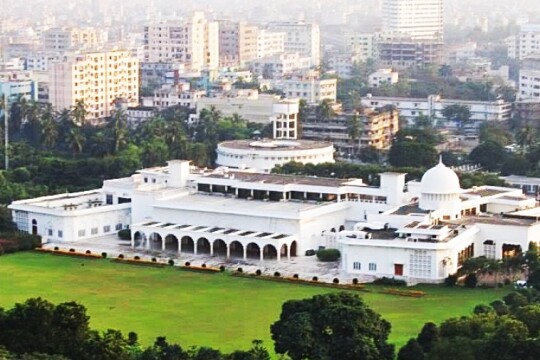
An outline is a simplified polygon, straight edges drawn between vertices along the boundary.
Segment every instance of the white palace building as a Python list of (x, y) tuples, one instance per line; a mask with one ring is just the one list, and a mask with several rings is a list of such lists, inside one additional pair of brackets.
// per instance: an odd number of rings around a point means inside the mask
[(455, 273), (466, 258), (480, 256), (496, 258), (510, 257), (528, 249), (529, 242), (540, 242), (540, 209), (533, 198), (525, 197), (520, 189), (486, 186), (465, 190), (461, 189), (457, 175), (442, 162), (425, 173), (421, 181), (405, 182), (405, 173), (382, 173), (379, 187), (368, 186), (358, 179), (346, 180), (301, 176), (290, 176), (232, 170), (223, 167), (213, 170), (203, 170), (192, 167), (188, 161), (174, 160), (168, 166), (141, 170), (131, 177), (105, 181), (101, 189), (79, 193), (50, 196), (13, 202), (10, 207), (19, 230), (41, 235), (48, 242), (90, 242), (94, 239), (129, 227), (132, 231), (131, 246), (169, 253), (186, 253), (211, 255), (217, 257), (258, 261), (283, 261), (296, 256), (304, 256), (306, 251), (323, 247), (340, 249), (342, 253), (341, 270), (349, 275), (391, 276), (417, 282), (440, 282), (450, 274)]

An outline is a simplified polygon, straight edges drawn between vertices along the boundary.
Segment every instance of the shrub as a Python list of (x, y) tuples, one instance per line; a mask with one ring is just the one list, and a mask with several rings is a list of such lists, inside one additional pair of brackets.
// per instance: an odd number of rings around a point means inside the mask
[(243, 271), (243, 270), (240, 266), (237, 270), (238, 273), (242, 273)]
[(333, 281), (334, 284), (339, 284), (339, 279), (338, 278), (334, 278)]
[(299, 279), (299, 275), (298, 274), (294, 274), (293, 277), (295, 279)]
[(168, 261), (168, 265), (173, 266), (174, 266), (174, 260), (173, 259), (169, 259)]
[(467, 275), (464, 282), (466, 287), (470, 288), (474, 288), (476, 287), (478, 282), (476, 274), (472, 273), (468, 275)]
[(275, 273), (274, 271), (274, 276), (276, 277), (280, 277), (281, 276), (280, 272), (276, 271)]
[(157, 259), (154, 257), (150, 260), (155, 263), (156, 261), (157, 263)]
[(308, 250), (305, 252), (305, 256), (312, 256), (316, 255), (316, 251), (312, 249)]
[(88, 255), (92, 254), (91, 253), (91, 251), (90, 250), (86, 250), (85, 254), (86, 253)]
[(353, 278), (352, 283), (355, 285), (357, 285), (359, 282), (357, 278)]
[(319, 250), (317, 253), (317, 257), (319, 261), (326, 262), (331, 262), (339, 260), (340, 256), (340, 251), (336, 249), (322, 249), (324, 250)]
[(120, 259), (124, 259), (124, 255), (123, 254), (119, 254), (118, 257)]
[(206, 268), (208, 266), (206, 264), (202, 264), (201, 266), (202, 268)]
[(504, 281), (504, 285), (510, 285), (512, 283), (510, 279), (506, 278)]
[(124, 229), (117, 232), (118, 236), (121, 240), (131, 240), (131, 230), (129, 229)]
[(317, 276), (313, 276), (312, 281), (317, 282), (318, 281), (318, 277)]
[(188, 267), (192, 266), (191, 265), (191, 263), (189, 262), (185, 262), (185, 266)]
[(70, 247), (69, 252), (75, 252), (75, 249), (71, 248)]
[(219, 266), (220, 272), (224, 272), (225, 270), (225, 266), (221, 265), (220, 268)]
[(379, 278), (374, 281), (373, 280), (373, 284), (379, 285), (398, 286), (405, 286), (407, 285), (406, 281), (398, 279), (385, 277), (381, 277), (383, 278)]
[(258, 277), (259, 276), (262, 274), (262, 271), (259, 269), (257, 269), (255, 273)]
[(56, 251), (60, 250), (59, 249), (59, 247), (55, 246), (54, 249)]
[(451, 287), (455, 286), (457, 282), (458, 278), (457, 274), (452, 274), (454, 275), (449, 275), (445, 280), (445, 285)]
[(136, 256), (135, 255), (134, 260), (140, 260), (140, 256)]
[(102, 258), (107, 258), (107, 254), (108, 255), (106, 252), (102, 252), (101, 254)]

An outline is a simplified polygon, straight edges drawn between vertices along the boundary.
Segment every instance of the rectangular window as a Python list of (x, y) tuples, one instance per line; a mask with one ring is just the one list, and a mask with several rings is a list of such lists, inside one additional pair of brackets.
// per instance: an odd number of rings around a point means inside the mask
[(107, 225), (103, 227), (103, 232), (105, 233), (109, 233), (111, 229), (110, 225)]
[(353, 269), (356, 270), (361, 270), (361, 263), (359, 262), (353, 262)]
[(376, 263), (369, 263), (369, 271), (375, 271), (377, 270), (377, 266)]
[(63, 231), (62, 230), (58, 230), (57, 234), (58, 236), (58, 238), (63, 238)]
[(107, 194), (106, 197), (106, 204), (108, 205), (112, 205), (113, 203), (113, 195), (111, 194)]
[(117, 231), (122, 230), (122, 224), (120, 223), (118, 224), (117, 224), (115, 228)]
[(91, 231), (91, 235), (97, 235), (98, 233), (98, 228), (96, 227), (94, 228), (92, 228)]
[(79, 230), (78, 232), (78, 236), (80, 237), (84, 237), (85, 235), (85, 230), (83, 229), (84, 230)]
[(53, 229), (48, 229), (48, 236), (53, 236)]

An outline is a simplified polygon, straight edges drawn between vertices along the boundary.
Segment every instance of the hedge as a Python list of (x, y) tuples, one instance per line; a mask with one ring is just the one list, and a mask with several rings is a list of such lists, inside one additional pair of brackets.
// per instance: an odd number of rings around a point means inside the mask
[(131, 230), (129, 229), (124, 229), (119, 231), (118, 232), (118, 237), (122, 240), (131, 240)]
[(324, 250), (319, 250), (317, 253), (317, 257), (319, 261), (326, 262), (333, 262), (339, 260), (339, 259), (341, 255), (339, 250), (335, 249), (322, 249)]

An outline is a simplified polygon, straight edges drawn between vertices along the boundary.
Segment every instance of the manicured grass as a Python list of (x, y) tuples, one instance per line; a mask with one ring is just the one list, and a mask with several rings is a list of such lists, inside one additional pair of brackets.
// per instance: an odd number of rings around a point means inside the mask
[[(0, 307), (8, 308), (31, 297), (42, 297), (56, 303), (74, 300), (83, 304), (88, 308), (92, 327), (99, 329), (116, 328), (124, 332), (133, 331), (137, 332), (143, 344), (148, 345), (158, 336), (162, 335), (186, 348), (193, 345), (214, 347), (226, 351), (249, 348), (252, 339), (263, 339), (268, 348), (272, 348), (269, 327), (279, 316), (282, 303), (289, 299), (299, 299), (335, 290), (329, 288), (291, 284), (232, 277), (226, 274), (203, 274), (170, 268), (157, 268), (115, 263), (105, 260), (91, 260), (37, 253), (21, 253), (13, 255), (0, 256)], [(470, 314), (476, 304), (490, 302), (503, 296), (508, 290), (502, 289), (492, 290), (449, 288), (434, 286), (424, 286), (417, 288), (429, 294), (423, 298), (411, 298), (373, 293), (358, 292), (372, 307), (392, 323), (391, 341), (399, 346), (418, 333), (425, 321), (439, 322), (449, 317)]]

